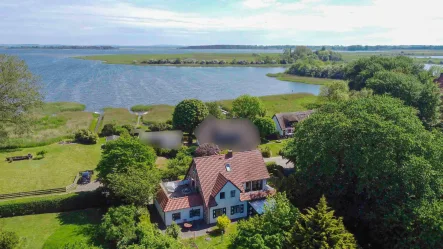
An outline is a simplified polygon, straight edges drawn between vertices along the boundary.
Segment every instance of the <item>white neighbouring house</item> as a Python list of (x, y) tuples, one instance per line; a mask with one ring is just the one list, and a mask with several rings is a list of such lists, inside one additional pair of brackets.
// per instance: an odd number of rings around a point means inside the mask
[(184, 180), (180, 181), (166, 182), (161, 182), (161, 188), (154, 203), (165, 224), (170, 225), (173, 221), (177, 223), (189, 222), (204, 219), (205, 223), (211, 224), (216, 222), (217, 217), (225, 214), (231, 219), (243, 218), (257, 213), (261, 214), (263, 211), (264, 200), (267, 196), (275, 193), (275, 190), (267, 185), (267, 181), (270, 177), (260, 151), (255, 150), (240, 152), (230, 152), (226, 155), (217, 155), (194, 158), (192, 163), (189, 168)]
[(282, 113), (278, 113), (273, 116), (273, 120), (276, 126), (276, 128), (280, 136), (292, 136), (295, 130), (296, 129), (292, 126), (296, 123), (300, 122), (305, 119), (309, 117), (314, 111), (313, 110), (310, 110), (306, 111), (298, 112)]

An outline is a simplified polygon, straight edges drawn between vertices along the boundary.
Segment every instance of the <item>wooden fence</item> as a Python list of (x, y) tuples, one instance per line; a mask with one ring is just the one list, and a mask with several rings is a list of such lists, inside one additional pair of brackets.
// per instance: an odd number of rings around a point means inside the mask
[(65, 187), (42, 190), (31, 191), (27, 192), (21, 192), (4, 194), (0, 194), (0, 200), (3, 199), (8, 199), (21, 197), (34, 196), (52, 194), (59, 193), (63, 193), (71, 191), (75, 189), (80, 176), (78, 173), (74, 179), (73, 183)]
[(31, 196), (44, 195), (58, 193), (62, 193), (66, 192), (66, 188), (64, 187), (60, 188), (56, 188), (43, 190), (39, 190), (26, 192), (22, 192), (5, 194), (0, 194), (0, 199), (7, 199), (21, 197)]

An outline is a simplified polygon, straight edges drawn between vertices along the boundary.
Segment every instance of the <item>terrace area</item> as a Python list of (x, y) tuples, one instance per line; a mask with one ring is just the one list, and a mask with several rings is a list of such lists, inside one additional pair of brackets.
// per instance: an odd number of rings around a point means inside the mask
[(175, 181), (163, 182), (160, 184), (162, 188), (162, 189), (168, 198), (179, 198), (191, 195), (197, 193), (197, 192), (195, 188), (191, 186), (191, 184), (190, 180), (178, 180), (180, 181)]

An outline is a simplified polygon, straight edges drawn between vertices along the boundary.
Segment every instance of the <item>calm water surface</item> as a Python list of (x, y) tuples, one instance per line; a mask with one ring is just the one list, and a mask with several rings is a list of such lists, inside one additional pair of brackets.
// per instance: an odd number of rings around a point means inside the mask
[(0, 53), (16, 55), (25, 60), (33, 73), (40, 76), (44, 85), (46, 101), (74, 101), (86, 104), (89, 111), (98, 111), (105, 107), (130, 107), (136, 104), (176, 104), (180, 101), (187, 98), (196, 98), (206, 101), (237, 98), (241, 94), (250, 94), (256, 96), (289, 93), (304, 92), (318, 94), (320, 86), (280, 81), (266, 76), (267, 73), (284, 72), (284, 68), (225, 67), (175, 67), (153, 66), (110, 65), (95, 61), (89, 61), (70, 58), (74, 56), (101, 54), (167, 54), (200, 52), (221, 53), (253, 53), (280, 52), (269, 50), (260, 51), (254, 50), (186, 50), (141, 48), (143, 49), (99, 50), (2, 49), (0, 49)]

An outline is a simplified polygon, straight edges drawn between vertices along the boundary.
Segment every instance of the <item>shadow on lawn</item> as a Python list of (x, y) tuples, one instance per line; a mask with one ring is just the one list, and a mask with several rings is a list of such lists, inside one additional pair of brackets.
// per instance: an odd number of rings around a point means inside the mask
[(75, 225), (79, 228), (75, 231), (79, 235), (83, 235), (88, 238), (88, 244), (96, 246), (105, 248), (109, 248), (106, 243), (99, 230), (99, 226), (101, 222), (102, 215), (104, 214), (103, 210), (99, 209), (87, 209), (83, 210), (68, 212), (63, 212), (58, 214), (57, 219), (60, 221), (61, 225)]

